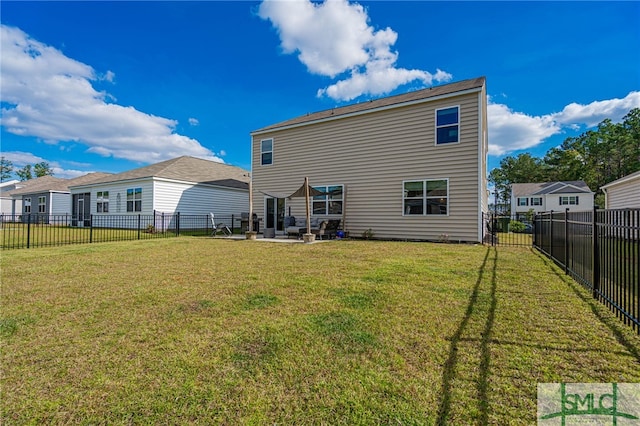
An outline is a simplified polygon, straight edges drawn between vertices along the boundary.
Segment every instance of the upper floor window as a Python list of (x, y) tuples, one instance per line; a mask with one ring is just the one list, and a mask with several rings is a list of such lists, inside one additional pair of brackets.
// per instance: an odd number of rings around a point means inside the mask
[(131, 188), (127, 190), (127, 212), (140, 212), (141, 210), (142, 192), (142, 188)]
[(97, 194), (97, 198), (96, 211), (99, 213), (108, 213), (109, 211), (109, 191), (98, 191)]
[(314, 186), (313, 188), (324, 193), (323, 195), (318, 195), (313, 197), (312, 206), (313, 215), (342, 214), (343, 210), (343, 195), (344, 193), (342, 185), (331, 185), (329, 186)]
[(46, 213), (46, 198), (45, 196), (42, 196), (38, 197), (38, 213)]
[(459, 116), (459, 106), (455, 106), (436, 110), (436, 144), (440, 144), (455, 143), (459, 142), (459, 127), (460, 123)]
[(518, 197), (517, 200), (517, 205), (520, 206), (528, 206), (528, 198), (526, 197)]
[(578, 196), (560, 196), (559, 199), (559, 204), (562, 205), (578, 205), (579, 203)]
[(448, 179), (436, 180), (405, 181), (403, 185), (403, 209), (404, 215), (448, 215)]
[(24, 208), (24, 213), (31, 213), (31, 199), (30, 197), (26, 197), (25, 199), (24, 197), (24, 203), (23, 210)]
[(542, 197), (532, 197), (531, 200), (531, 205), (534, 206), (542, 206)]
[(260, 142), (261, 154), (261, 165), (271, 165), (273, 162), (273, 139), (265, 139)]

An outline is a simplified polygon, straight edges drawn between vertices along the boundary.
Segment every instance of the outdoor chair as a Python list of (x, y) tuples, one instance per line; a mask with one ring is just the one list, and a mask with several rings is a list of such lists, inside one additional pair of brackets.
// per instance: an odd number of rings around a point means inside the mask
[(213, 230), (211, 236), (214, 237), (220, 232), (225, 236), (227, 236), (227, 237), (232, 235), (232, 231), (224, 223), (220, 223), (216, 224), (215, 220), (214, 213), (210, 213), (210, 219), (212, 224)]

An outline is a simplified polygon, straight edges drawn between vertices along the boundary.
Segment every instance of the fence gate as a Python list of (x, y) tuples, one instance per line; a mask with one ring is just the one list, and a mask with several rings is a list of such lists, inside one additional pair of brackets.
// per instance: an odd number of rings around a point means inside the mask
[(489, 214), (484, 214), (483, 241), (485, 244), (489, 244), (493, 246), (522, 246), (531, 247), (533, 244), (533, 220), (525, 217), (512, 215), (500, 215), (491, 213)]

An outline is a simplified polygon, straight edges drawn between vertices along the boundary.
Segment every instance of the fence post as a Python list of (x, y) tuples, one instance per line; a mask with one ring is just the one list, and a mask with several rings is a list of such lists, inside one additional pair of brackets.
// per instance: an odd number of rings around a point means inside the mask
[(141, 214), (138, 214), (137, 233), (137, 239), (140, 240), (141, 238)]
[(93, 214), (90, 214), (90, 234), (89, 243), (93, 243)]
[(30, 239), (31, 221), (31, 215), (30, 212), (27, 216), (27, 248), (30, 248)]
[(593, 259), (592, 257), (593, 281), (592, 285), (593, 287), (593, 297), (597, 299), (600, 288), (600, 266), (598, 240), (597, 213), (597, 206), (594, 206), (593, 212), (592, 223), (592, 231), (593, 245), (592, 249)]
[(234, 214), (232, 214), (231, 217), (231, 231), (233, 235), (234, 232), (234, 222), (235, 224), (234, 218)]
[(176, 236), (179, 236), (180, 234), (180, 212), (177, 212), (176, 215)]
[(569, 252), (568, 245), (569, 232), (568, 234), (568, 220), (569, 208), (565, 208), (564, 232), (564, 270), (565, 274), (568, 274)]
[(550, 213), (550, 217), (549, 236), (549, 245), (550, 243), (549, 251), (550, 257), (553, 261), (553, 210), (551, 210)]

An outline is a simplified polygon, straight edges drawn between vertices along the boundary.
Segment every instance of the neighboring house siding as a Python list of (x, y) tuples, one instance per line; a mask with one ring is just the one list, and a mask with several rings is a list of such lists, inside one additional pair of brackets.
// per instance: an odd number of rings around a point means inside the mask
[[(123, 182), (117, 182), (110, 184), (97, 185), (89, 188), (85, 188), (74, 190), (73, 193), (80, 193), (91, 192), (91, 214), (97, 214), (97, 192), (102, 191), (109, 191), (109, 214), (114, 215), (135, 215), (139, 214), (148, 215), (153, 214), (153, 185), (151, 179), (146, 180)], [(127, 212), (127, 190), (133, 188), (142, 188), (142, 196), (141, 211)]]
[(22, 211), (22, 201), (19, 199), (12, 198), (9, 192), (21, 187), (20, 186), (20, 182), (16, 181), (9, 181), (0, 184), (0, 215), (4, 221), (11, 221), (16, 220), (16, 215), (20, 215)]
[(30, 197), (31, 203), (31, 209), (30, 214), (39, 214), (39, 199), (45, 196), (46, 210), (43, 214), (49, 214), (50, 198), (50, 194), (47, 192), (40, 192), (38, 193), (26, 194), (22, 195), (23, 207), (23, 213), (25, 209), (25, 199)]
[[(557, 194), (533, 195), (528, 196), (529, 202), (529, 206), (517, 206), (517, 197), (513, 197), (512, 202), (512, 212), (519, 213), (526, 213), (532, 208), (535, 212), (535, 213), (552, 211), (563, 211), (568, 208), (572, 211), (578, 211), (591, 210), (593, 207), (593, 193), (559, 193)], [(578, 205), (560, 205), (560, 196), (567, 196), (569, 197), (578, 196)], [(542, 197), (542, 206), (532, 206), (530, 199), (536, 197)]]
[[(438, 100), (288, 129), (253, 135), (252, 157), (254, 185), (254, 212), (264, 216), (264, 196), (259, 192), (276, 193), (289, 193), (299, 188), (306, 175), (312, 186), (335, 184), (345, 184), (346, 229), (357, 237), (370, 227), (376, 237), (438, 240), (441, 234), (447, 234), (451, 240), (478, 241), (480, 208), (487, 203), (485, 188), (480, 188), (482, 180), (478, 173), (485, 168), (482, 152), (478, 144), (481, 139), (479, 105), (483, 104), (480, 93), (472, 93)], [(403, 216), (403, 180), (449, 179), (449, 215)], [(460, 142), (435, 146), (435, 109), (460, 105)], [(260, 166), (260, 140), (273, 137), (273, 165)], [(294, 216), (304, 215), (304, 199), (286, 200)]]
[(55, 215), (64, 215), (71, 214), (71, 198), (70, 194), (62, 193), (57, 193), (53, 192), (55, 193), (51, 193), (51, 203), (49, 209), (50, 214)]
[(176, 182), (156, 181), (154, 185), (154, 208), (160, 212), (180, 212), (181, 214), (194, 215), (207, 214), (211, 212), (219, 216), (238, 215), (243, 212), (248, 212), (248, 191), (204, 185), (195, 185)]
[(640, 175), (635, 179), (609, 187), (606, 192), (606, 202), (607, 204), (606, 208), (612, 209), (631, 208), (640, 208)]

